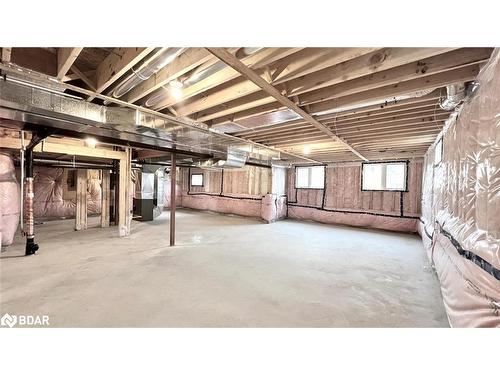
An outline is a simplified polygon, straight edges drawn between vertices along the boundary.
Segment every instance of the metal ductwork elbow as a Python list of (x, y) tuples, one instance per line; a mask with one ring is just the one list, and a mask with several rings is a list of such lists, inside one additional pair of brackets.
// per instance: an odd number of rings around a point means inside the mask
[(450, 111), (456, 108), (466, 97), (466, 91), (465, 84), (456, 84), (454, 85), (448, 85), (446, 89), (447, 91), (447, 96), (440, 103), (440, 107), (444, 110)]
[(229, 150), (228, 148), (226, 159), (224, 160), (211, 159), (202, 161), (195, 163), (195, 166), (204, 169), (212, 170), (229, 169), (236, 169), (243, 168), (247, 162), (248, 156), (246, 152), (238, 150)]

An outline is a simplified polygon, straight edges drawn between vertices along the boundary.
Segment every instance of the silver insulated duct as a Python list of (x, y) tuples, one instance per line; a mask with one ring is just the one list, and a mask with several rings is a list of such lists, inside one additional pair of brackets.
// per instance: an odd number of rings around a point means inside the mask
[(446, 87), (447, 93), (447, 97), (440, 102), (440, 107), (444, 110), (450, 111), (456, 108), (466, 97), (466, 90), (464, 84), (456, 84), (454, 85), (449, 85)]
[(247, 154), (238, 150), (228, 149), (227, 154), (226, 160), (222, 160), (212, 159), (199, 162), (194, 165), (200, 168), (212, 170), (229, 169), (236, 169), (243, 168), (247, 161)]

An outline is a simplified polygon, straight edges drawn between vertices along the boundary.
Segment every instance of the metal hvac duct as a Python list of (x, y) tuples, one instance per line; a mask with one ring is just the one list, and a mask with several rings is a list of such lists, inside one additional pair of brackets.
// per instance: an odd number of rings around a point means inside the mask
[(440, 102), (440, 106), (443, 110), (447, 110), (447, 111), (455, 109), (466, 97), (466, 89), (464, 84), (456, 84), (452, 85), (448, 85), (446, 88), (448, 96)]
[[(192, 74), (181, 82), (178, 83), (182, 85), (182, 88), (186, 88), (214, 74), (223, 69), (227, 66), (224, 62), (219, 61), (214, 64), (208, 67), (201, 66), (194, 70)], [(160, 90), (155, 94), (150, 97), (145, 103), (145, 106), (149, 108), (155, 106), (168, 96), (168, 89), (165, 88), (165, 90)], [(234, 52), (235, 56), (241, 59), (245, 58), (259, 51), (263, 47), (247, 47), (243, 48), (240, 48)]]
[(195, 166), (205, 169), (236, 169), (243, 168), (247, 161), (247, 154), (238, 150), (232, 150), (228, 149), (227, 156), (226, 160), (221, 160), (211, 159), (196, 163)]
[(6, 126), (19, 130), (31, 131), (43, 127), (54, 129), (60, 135), (80, 138), (85, 135), (96, 137), (100, 142), (168, 151), (174, 150), (178, 153), (203, 158), (225, 159), (229, 149), (245, 153), (250, 161), (264, 165), (270, 165), (272, 161), (280, 156), (279, 152), (267, 146), (214, 131), (204, 124), (186, 120), (180, 120), (164, 114), (130, 104), (126, 108), (101, 106), (84, 100), (80, 100), (20, 82), (9, 82), (4, 74), (12, 69), (2, 67), (3, 75), (0, 79), (0, 118), (14, 121), (2, 122), (2, 126)]

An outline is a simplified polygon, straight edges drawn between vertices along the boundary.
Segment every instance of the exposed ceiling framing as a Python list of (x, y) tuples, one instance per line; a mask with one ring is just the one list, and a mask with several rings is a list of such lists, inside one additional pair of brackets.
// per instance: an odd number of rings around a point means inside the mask
[(335, 141), (339, 142), (357, 156), (363, 160), (368, 160), (357, 151), (347, 142), (340, 137), (333, 133), (333, 131), (315, 119), (309, 114), (285, 96), (280, 93), (277, 89), (244, 64), (233, 55), (223, 48), (208, 48), (209, 51), (232, 68), (261, 88), (265, 92), (282, 104), (290, 109), (320, 131), (330, 137)]
[[(227, 48), (186, 48), (182, 53), (151, 76), (141, 81), (117, 101), (109, 101), (108, 105), (136, 105), (165, 114), (171, 114), (197, 122), (203, 122), (214, 129), (253, 142), (296, 155), (312, 162), (394, 159), (422, 156), (440, 131), (450, 113), (440, 108), (439, 101), (445, 94), (447, 85), (472, 81), (492, 52), (492, 48), (263, 48), (257, 49)], [(16, 48), (2, 47), (2, 63), (34, 70), (85, 90), (76, 93), (84, 99), (101, 103), (124, 80), (168, 48)], [(161, 98), (147, 108), (146, 102), (155, 95)], [(181, 86), (175, 92), (171, 90), (171, 82)]]

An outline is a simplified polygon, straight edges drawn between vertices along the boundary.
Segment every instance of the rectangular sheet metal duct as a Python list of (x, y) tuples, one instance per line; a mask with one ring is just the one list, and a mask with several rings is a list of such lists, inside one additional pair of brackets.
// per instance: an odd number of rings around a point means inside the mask
[(40, 88), (0, 79), (0, 118), (11, 120), (20, 128), (27, 129), (31, 127), (42, 126), (56, 129), (58, 133), (67, 136), (90, 135), (111, 143), (147, 148), (159, 149), (203, 157), (214, 157), (225, 159), (229, 148), (238, 150), (246, 154), (249, 161), (264, 165), (270, 165), (272, 160), (280, 157), (279, 152), (211, 131), (204, 125), (189, 125), (166, 116), (156, 116), (138, 109), (101, 106)]

